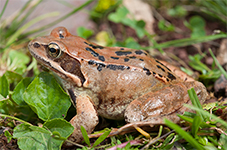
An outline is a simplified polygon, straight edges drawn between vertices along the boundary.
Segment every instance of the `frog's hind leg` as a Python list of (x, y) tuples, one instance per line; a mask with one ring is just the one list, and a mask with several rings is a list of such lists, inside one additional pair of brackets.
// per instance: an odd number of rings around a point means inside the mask
[[(85, 95), (81, 95), (76, 98), (76, 105), (77, 115), (73, 117), (70, 121), (70, 122), (74, 127), (74, 131), (70, 137), (69, 136), (69, 140), (70, 140), (77, 143), (82, 142), (83, 138), (81, 131), (81, 126), (83, 126), (86, 130), (89, 135), (93, 130), (98, 123), (98, 115), (96, 110), (89, 96)], [(64, 144), (67, 146), (73, 146), (69, 143)]]
[(125, 119), (128, 123), (129, 122), (148, 121), (154, 123), (163, 123), (163, 119), (166, 118), (172, 120), (173, 122), (177, 122), (181, 119), (175, 114), (179, 113), (182, 114), (183, 112), (187, 110), (187, 108), (182, 106), (184, 103), (188, 103), (190, 101), (188, 96), (187, 91), (185, 86), (181, 84), (175, 84), (155, 92), (150, 92), (132, 101), (126, 109), (125, 114)]

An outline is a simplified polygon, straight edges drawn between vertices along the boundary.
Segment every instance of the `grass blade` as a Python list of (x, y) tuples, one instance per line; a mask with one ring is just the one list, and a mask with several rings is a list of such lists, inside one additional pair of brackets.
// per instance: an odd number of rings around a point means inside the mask
[(90, 148), (90, 142), (87, 132), (83, 126), (81, 126), (81, 131), (85, 142)]
[(202, 109), (200, 109), (196, 107), (191, 105), (185, 104), (185, 107), (187, 107), (196, 111), (202, 114), (208, 118), (214, 119), (216, 121), (220, 123), (224, 126), (225, 126), (226, 129), (227, 127), (227, 122), (226, 122), (223, 120), (214, 115), (209, 113), (206, 111)]
[(199, 116), (195, 116), (193, 120), (192, 127), (192, 131), (191, 131), (193, 136), (196, 137), (197, 135), (197, 133), (201, 123), (202, 123), (201, 117)]
[[(200, 102), (194, 89), (195, 88), (192, 88), (188, 90), (188, 93), (193, 105), (198, 108), (201, 109), (202, 109), (202, 106)], [(199, 112), (197, 112), (201, 118), (203, 122), (206, 120), (206, 117), (204, 116)]]
[(108, 136), (111, 131), (112, 130), (107, 130), (109, 131), (105, 131), (95, 142), (92, 147), (94, 147), (98, 145), (104, 140), (105, 140), (107, 136)]
[(199, 150), (204, 150), (204, 149), (191, 135), (185, 131), (179, 126), (172, 122), (166, 119), (164, 119), (165, 124), (174, 130), (189, 143), (194, 147)]
[(54, 21), (49, 24), (47, 24), (47, 25), (34, 30), (28, 32), (24, 34), (23, 35), (21, 38), (25, 37), (29, 35), (37, 32), (42, 31), (60, 22), (66, 18), (72, 15), (86, 6), (92, 2), (94, 1), (91, 0), (89, 0), (83, 4), (75, 9), (64, 16), (55, 21)]
[(219, 69), (225, 77), (227, 80), (227, 73), (226, 72), (220, 64), (216, 58), (210, 48), (209, 51), (211, 55), (215, 62), (215, 63)]
[(170, 47), (172, 46), (177, 47), (190, 45), (198, 43), (205, 42), (221, 38), (227, 38), (227, 34), (221, 33), (222, 34), (211, 35), (202, 37), (188, 38), (176, 40), (174, 40), (162, 43), (156, 45), (154, 48), (158, 48), (157, 49)]
[(7, 0), (5, 3), (5, 4), (2, 11), (1, 12), (0, 17), (0, 21), (2, 16), (3, 15), (7, 5), (9, 0)]
[(41, 20), (42, 20), (48, 17), (56, 16), (59, 14), (56, 12), (51, 12), (53, 13), (46, 14), (39, 16), (27, 23), (15, 32), (8, 41), (6, 45), (6, 47), (10, 47), (8, 46), (11, 45), (18, 37), (19, 36), (21, 35), (23, 31), (32, 25), (40, 21)]

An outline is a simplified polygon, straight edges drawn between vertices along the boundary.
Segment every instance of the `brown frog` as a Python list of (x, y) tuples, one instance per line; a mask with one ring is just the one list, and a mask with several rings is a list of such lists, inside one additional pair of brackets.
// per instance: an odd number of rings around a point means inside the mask
[(202, 103), (204, 102), (207, 96), (207, 91), (202, 83), (195, 81), (188, 81), (180, 78), (165, 65), (158, 60), (154, 59), (145, 51), (119, 47), (104, 47), (88, 41), (78, 36), (71, 35), (65, 27), (58, 27), (53, 30), (49, 36), (38, 37), (30, 42), (28, 46), (31, 53), (37, 60), (37, 61), (51, 70), (61, 78), (61, 84), (68, 93), (77, 111), (77, 115), (71, 119), (70, 123), (76, 128), (69, 139), (75, 142), (81, 142), (83, 138), (80, 130), (81, 124), (90, 134), (98, 123), (98, 115), (109, 119), (113, 119), (117, 120), (124, 119), (128, 122), (136, 122), (141, 121), (155, 123), (163, 123), (163, 118), (169, 119), (176, 123), (181, 119), (175, 114), (181, 114), (189, 110), (182, 105), (190, 102), (187, 90), (193, 87)]

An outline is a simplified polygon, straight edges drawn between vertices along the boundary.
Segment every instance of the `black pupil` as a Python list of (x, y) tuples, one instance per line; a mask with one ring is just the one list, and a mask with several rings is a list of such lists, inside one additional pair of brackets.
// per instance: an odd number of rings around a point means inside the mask
[(52, 53), (56, 53), (56, 49), (55, 48), (51, 48), (48, 50)]

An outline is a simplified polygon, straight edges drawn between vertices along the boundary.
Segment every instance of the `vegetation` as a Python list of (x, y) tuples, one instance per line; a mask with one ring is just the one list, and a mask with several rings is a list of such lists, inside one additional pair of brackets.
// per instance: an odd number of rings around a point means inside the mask
[[(84, 9), (84, 7), (92, 3), (92, 1), (88, 1), (73, 10), (64, 16), (46, 25), (30, 31), (26, 30), (31, 26), (42, 20), (51, 18), (59, 14), (55, 12), (44, 14), (27, 22), (29, 16), (43, 0), (32, 1), (28, 1), (18, 13), (3, 20), (2, 17), (8, 5), (8, 0), (6, 0), (3, 8), (0, 13), (0, 94), (0, 130), (5, 130), (0, 136), (0, 141), (4, 141), (5, 136), (8, 143), (17, 141), (11, 148), (16, 145), (21, 149), (25, 150), (36, 149), (61, 149), (63, 143), (70, 135), (73, 131), (73, 126), (68, 122), (72, 116), (69, 113), (76, 110), (71, 106), (70, 98), (56, 81), (52, 74), (39, 69), (36, 60), (29, 55), (26, 46), (31, 39), (30, 36), (34, 37), (44, 35), (44, 29), (52, 30), (49, 28), (76, 13)], [(157, 16), (156, 23), (157, 29), (161, 34), (150, 34), (145, 27), (146, 23), (144, 20), (137, 20), (133, 18), (129, 18), (129, 10), (124, 6), (120, 0), (101, 0), (93, 2), (93, 8), (89, 13), (92, 21), (99, 25), (103, 24), (108, 26), (108, 30), (96, 32), (84, 27), (79, 27), (76, 32), (80, 37), (95, 39), (96, 43), (100, 43), (105, 46), (118, 46), (146, 50), (152, 54), (158, 54), (164, 56), (168, 55), (175, 61), (182, 62), (177, 56), (168, 52), (171, 47), (180, 48), (207, 42), (209, 46), (205, 51), (192, 55), (187, 56), (189, 61), (186, 63), (179, 63), (184, 67), (180, 68), (191, 76), (195, 71), (199, 73), (198, 79), (204, 83), (209, 89), (209, 93), (213, 93), (214, 82), (223, 74), (227, 80), (227, 73), (218, 62), (211, 50), (211, 43), (215, 41), (220, 47), (220, 39), (227, 38), (226, 31), (220, 30), (214, 34), (207, 34), (207, 17), (217, 22), (218, 27), (222, 27), (227, 25), (227, 16), (226, 12), (227, 2), (223, 0), (214, 1), (210, 0), (205, 1), (201, 0), (195, 1), (172, 1), (164, 0), (160, 1), (156, 0), (147, 2), (153, 9)], [(158, 125), (159, 129), (153, 132), (147, 132), (139, 129), (141, 134), (135, 132), (108, 137), (111, 131), (111, 126), (93, 134), (97, 134), (104, 133), (96, 139), (90, 139), (84, 128), (80, 127), (85, 141), (82, 145), (74, 143), (78, 149), (84, 149), (113, 148), (117, 145), (123, 149), (170, 149), (174, 147), (184, 149), (206, 149), (213, 150), (227, 148), (227, 127), (226, 118), (227, 112), (226, 97), (222, 97), (226, 101), (216, 101), (205, 105), (201, 105), (193, 89), (188, 91), (193, 106), (184, 106), (196, 111), (196, 113), (186, 113), (178, 116), (183, 120), (181, 124), (177, 125), (168, 120), (165, 120), (166, 126)], [(170, 41), (165, 35), (178, 35), (184, 32), (177, 26), (166, 19), (166, 16), (174, 20), (180, 21), (189, 32), (184, 38), (177, 39), (173, 37)], [(206, 64), (203, 59), (211, 55), (214, 61), (212, 65)], [(124, 127), (125, 122), (114, 121), (115, 127)], [(120, 28), (121, 39), (116, 36), (118, 31), (114, 30), (113, 26)], [(63, 1), (61, 5), (72, 6)], [(129, 35), (126, 30), (131, 30), (133, 34)], [(147, 139), (143, 136), (148, 134)], [(222, 96), (216, 95), (219, 99)]]

